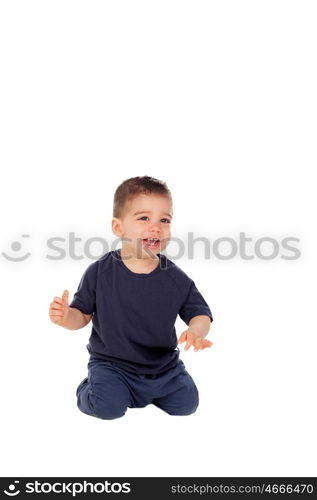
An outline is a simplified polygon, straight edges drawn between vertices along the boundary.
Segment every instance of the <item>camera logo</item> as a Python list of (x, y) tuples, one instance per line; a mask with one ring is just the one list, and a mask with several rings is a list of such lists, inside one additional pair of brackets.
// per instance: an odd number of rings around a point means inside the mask
[[(20, 490), (15, 490), (16, 487), (15, 484), (10, 484), (8, 487), (9, 491), (4, 490), (4, 493), (9, 496), (15, 496), (19, 494), (20, 492)], [(17, 481), (14, 481), (14, 483), (19, 483), (18, 479)]]
[[(8, 255), (7, 253), (3, 252), (2, 251), (2, 255), (7, 259), (13, 262), (17, 262), (22, 261), (28, 258), (31, 254), (32, 253), (28, 252), (25, 254), (21, 256)], [(22, 244), (18, 241), (14, 241), (11, 245), (11, 250), (15, 253), (19, 252), (22, 248)], [(22, 237), (26, 238), (30, 237), (30, 234), (23, 234)]]

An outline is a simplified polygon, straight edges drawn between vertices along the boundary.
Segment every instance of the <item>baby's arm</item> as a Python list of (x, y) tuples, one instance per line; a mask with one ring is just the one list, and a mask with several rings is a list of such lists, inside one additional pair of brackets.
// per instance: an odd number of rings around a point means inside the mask
[(192, 344), (194, 347), (194, 351), (205, 348), (210, 347), (213, 343), (205, 338), (209, 331), (211, 322), (210, 320), (210, 316), (204, 315), (197, 315), (190, 320), (188, 324), (188, 329), (183, 332), (179, 338), (179, 343), (187, 341), (186, 345), (184, 350), (187, 351)]
[(82, 328), (88, 324), (91, 319), (92, 314), (84, 314), (78, 308), (69, 307), (68, 302), (68, 290), (65, 290), (62, 297), (63, 298), (55, 297), (53, 301), (50, 305), (49, 314), (51, 321), (56, 324), (70, 330), (76, 330)]
[(66, 319), (64, 322), (63, 327), (70, 330), (76, 330), (82, 328), (88, 324), (92, 316), (93, 315), (87, 315), (75, 308), (69, 307)]
[(188, 329), (192, 331), (202, 338), (206, 337), (210, 329), (211, 321), (210, 322), (210, 317), (206, 315), (197, 315), (190, 320), (188, 324)]

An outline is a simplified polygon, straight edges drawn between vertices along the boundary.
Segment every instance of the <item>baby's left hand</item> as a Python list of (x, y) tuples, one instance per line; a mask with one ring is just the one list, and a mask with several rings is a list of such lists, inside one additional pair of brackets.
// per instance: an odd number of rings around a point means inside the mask
[(209, 347), (213, 344), (212, 342), (202, 337), (191, 330), (187, 328), (187, 330), (183, 332), (180, 336), (178, 343), (183, 343), (181, 342), (187, 341), (186, 345), (184, 349), (185, 351), (189, 349), (192, 344), (194, 347), (194, 351), (202, 350), (203, 349)]

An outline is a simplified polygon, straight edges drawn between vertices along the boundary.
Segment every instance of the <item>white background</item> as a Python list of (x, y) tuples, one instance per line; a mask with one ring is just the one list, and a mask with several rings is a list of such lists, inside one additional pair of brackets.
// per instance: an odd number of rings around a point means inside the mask
[[(316, 354), (316, 211), (314, 170), (316, 166), (316, 3), (308, 1), (74, 1), (1, 1), (0, 14), (1, 74), (1, 253), (0, 257), (1, 279), (1, 432), (2, 476), (25, 476), (316, 476)], [(139, 175), (150, 175), (167, 182), (174, 198), (173, 236), (185, 238), (189, 231), (212, 242), (225, 236), (238, 242), (241, 231), (251, 238), (247, 248), (252, 261), (237, 257), (227, 260), (205, 255), (199, 242), (193, 260), (185, 256), (174, 260), (195, 282), (215, 315), (208, 337), (215, 343), (210, 350), (184, 352), (181, 344), (181, 357), (199, 389), (200, 403), (196, 413), (187, 417), (170, 416), (152, 405), (142, 409), (129, 409), (124, 417), (109, 422), (81, 414), (76, 405), (75, 389), (87, 373), (88, 352), (86, 348), (92, 324), (79, 331), (68, 331), (49, 322), (49, 303), (67, 287), (71, 300), (84, 271), (93, 260), (83, 249), (88, 238), (103, 238), (110, 244), (116, 239), (111, 230), (113, 192), (124, 179)], [(265, 260), (255, 256), (254, 242), (263, 237), (274, 237), (280, 247), (277, 258)], [(284, 237), (299, 238), (300, 259), (286, 260), (280, 256), (292, 254), (280, 246)], [(47, 247), (48, 238), (64, 238), (65, 259), (52, 260), (58, 254)], [(68, 243), (72, 231), (81, 240), (76, 243), (76, 258), (70, 255)], [(96, 242), (89, 248), (95, 259), (106, 251)], [(187, 326), (178, 317), (176, 325), (178, 336)], [(18, 262), (8, 260), (29, 253), (29, 258)], [(11, 248), (13, 242), (21, 242), (21, 250)]]

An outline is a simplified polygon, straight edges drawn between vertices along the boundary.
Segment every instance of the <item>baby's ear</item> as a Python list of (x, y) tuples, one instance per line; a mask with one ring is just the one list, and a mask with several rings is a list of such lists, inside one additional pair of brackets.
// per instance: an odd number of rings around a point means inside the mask
[(122, 231), (121, 220), (118, 218), (112, 218), (112, 219), (111, 225), (112, 231), (116, 236), (121, 237), (123, 233)]

